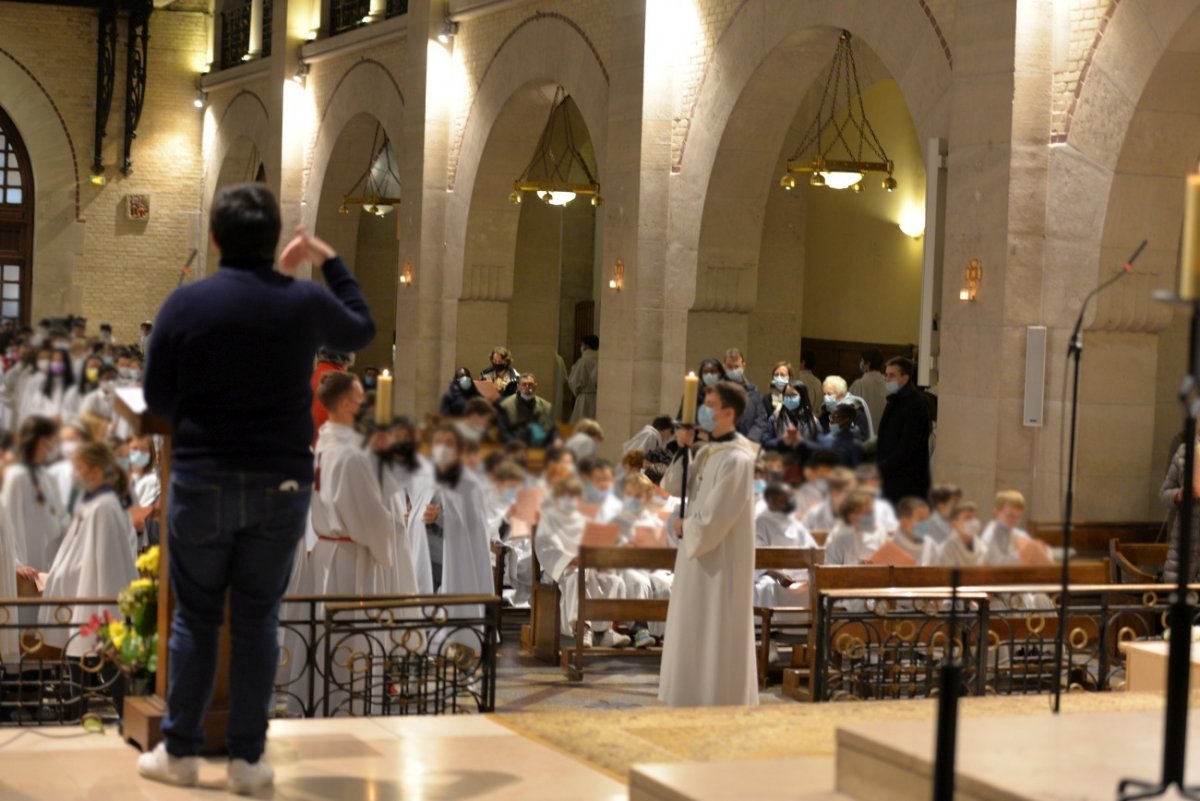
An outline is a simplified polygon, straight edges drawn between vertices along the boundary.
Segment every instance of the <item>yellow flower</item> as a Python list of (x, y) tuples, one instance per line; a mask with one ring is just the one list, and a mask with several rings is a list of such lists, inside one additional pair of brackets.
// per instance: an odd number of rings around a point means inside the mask
[(148, 578), (142, 578), (132, 581), (128, 588), (130, 592), (135, 594), (144, 590), (149, 590), (153, 588), (154, 583), (152, 579)]
[(159, 570), (159, 546), (153, 546), (137, 558), (136, 565), (137, 570), (143, 575), (153, 577), (157, 577)]
[(116, 649), (120, 650), (128, 632), (125, 625), (122, 621), (113, 621), (108, 624), (108, 636)]

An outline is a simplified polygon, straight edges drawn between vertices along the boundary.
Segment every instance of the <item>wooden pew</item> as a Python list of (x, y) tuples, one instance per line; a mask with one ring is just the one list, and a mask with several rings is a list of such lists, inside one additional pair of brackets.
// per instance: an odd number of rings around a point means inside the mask
[(1112, 583), (1156, 583), (1161, 580), (1168, 553), (1168, 545), (1164, 543), (1126, 543), (1114, 538), (1109, 542), (1109, 555), (1111, 572), (1110, 579)]
[[(635, 621), (666, 621), (668, 601), (659, 599), (606, 599), (588, 598), (582, 575), (587, 570), (614, 569), (674, 570), (677, 550), (673, 548), (604, 547), (584, 547), (580, 549), (578, 569), (582, 577), (578, 583), (579, 612), (575, 627), (575, 646), (562, 650), (561, 662), (564, 674), (572, 681), (582, 681), (585, 656), (615, 656), (656, 655), (662, 652), (658, 647), (647, 649), (583, 647), (583, 636), (588, 620)], [(823, 561), (823, 551), (818, 549), (780, 548), (755, 548), (755, 569), (810, 569)], [(765, 672), (764, 658), (769, 650), (770, 625), (764, 625), (762, 643), (759, 650), (758, 671), (761, 683)], [(764, 608), (756, 607), (754, 612), (761, 617)]]
[[(1109, 552), (1109, 541), (1115, 538), (1124, 543), (1150, 543), (1157, 542), (1164, 527), (1162, 521), (1146, 521), (1142, 522), (1072, 522), (1071, 544), (1079, 556), (1107, 556)], [(1063, 543), (1062, 522), (1040, 522), (1030, 521), (1029, 534), (1052, 547), (1061, 548)]]
[(557, 583), (541, 581), (541, 569), (536, 547), (537, 527), (533, 526), (531, 533), (531, 546), (532, 558), (531, 577), (530, 622), (521, 627), (521, 653), (551, 664), (558, 664), (560, 656), (560, 591)]
[[(806, 636), (806, 643), (798, 647), (807, 647), (808, 634), (812, 631), (813, 618), (811, 608), (806, 606), (782, 607), (756, 606), (753, 611), (761, 621), (761, 630), (757, 663), (760, 689), (767, 687), (770, 668), (770, 651), (773, 627), (783, 630), (803, 632)], [(771, 547), (756, 548), (756, 570), (783, 570), (810, 569), (824, 562), (824, 550)], [(787, 622), (777, 620), (776, 615), (787, 615)]]

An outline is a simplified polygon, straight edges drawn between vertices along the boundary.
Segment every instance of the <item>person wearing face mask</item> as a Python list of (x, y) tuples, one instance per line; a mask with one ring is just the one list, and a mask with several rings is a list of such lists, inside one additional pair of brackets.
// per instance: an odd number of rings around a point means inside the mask
[(161, 482), (158, 470), (158, 453), (153, 438), (149, 436), (141, 436), (130, 441), (129, 456), (130, 497), (132, 504), (131, 511), (135, 529), (139, 534), (139, 545), (146, 547), (157, 543), (158, 533), (154, 518), (161, 495)]
[(114, 342), (113, 329), (111, 323), (104, 322), (99, 325), (99, 337), (101, 341), (106, 344), (113, 344)]
[(761, 443), (768, 432), (768, 415), (766, 403), (757, 385), (750, 381), (746, 375), (746, 361), (741, 351), (736, 348), (730, 348), (725, 353), (723, 365), (725, 373), (725, 379), (742, 387), (747, 395), (747, 406), (737, 421), (737, 431), (752, 442)]
[(499, 346), (492, 350), (490, 357), (490, 365), (480, 373), (480, 380), (491, 381), (502, 399), (516, 394), (518, 381), (521, 376), (513, 366), (512, 357), (507, 348)]
[(594, 419), (596, 415), (596, 402), (598, 383), (598, 353), (600, 345), (599, 337), (593, 335), (583, 336), (580, 359), (573, 365), (567, 380), (568, 386), (575, 397), (574, 407), (569, 421), (573, 425), (584, 419)]
[(89, 429), (81, 423), (73, 422), (61, 425), (59, 448), (60, 458), (47, 467), (47, 474), (54, 482), (59, 498), (64, 500), (64, 513), (68, 518), (73, 517), (78, 507), (82, 492), (73, 482), (74, 468), (73, 457), (82, 445), (92, 443), (94, 439)]
[(793, 369), (790, 363), (786, 361), (781, 361), (776, 364), (773, 370), (770, 390), (763, 398), (769, 417), (774, 416), (779, 410), (783, 404), (783, 398), (787, 387), (793, 383)]
[(88, 356), (79, 364), (76, 380), (64, 399), (64, 419), (77, 419), (81, 416), (84, 399), (99, 387), (101, 360), (95, 356)]
[(582, 510), (585, 515), (601, 523), (611, 522), (622, 511), (622, 501), (614, 491), (615, 479), (613, 465), (606, 460), (597, 458), (581, 460), (579, 470), (583, 485), (582, 503), (587, 507)]
[(858, 466), (864, 458), (862, 443), (854, 424), (856, 409), (852, 404), (840, 403), (829, 414), (829, 433), (821, 435), (818, 439), (820, 447), (830, 450), (838, 455), (843, 465), (853, 468)]
[[(736, 427), (749, 403), (745, 387), (731, 381), (709, 387), (697, 415), (697, 424), (711, 435), (709, 443), (697, 448), (690, 461), (685, 516), (673, 524), (679, 543), (668, 610), (658, 697), (669, 706), (757, 705), (758, 696), (753, 617), (754, 556), (755, 538), (753, 484), (756, 448)], [(662, 485), (672, 495), (681, 496), (684, 490), (682, 458), (670, 467)], [(676, 437), (681, 447), (691, 448), (695, 436), (691, 428), (681, 428)]]
[(50, 379), (50, 368), (53, 351), (47, 347), (41, 347), (34, 353), (29, 369), (23, 378), (19, 395), (16, 400), (15, 426), (18, 430), (26, 419), (35, 414), (42, 405), (41, 395), (46, 384)]
[(501, 439), (506, 442), (518, 441), (533, 447), (548, 447), (560, 438), (551, 402), (536, 395), (537, 381), (533, 373), (521, 375), (517, 382), (517, 393), (504, 398), (497, 405)]
[(887, 534), (874, 521), (873, 509), (875, 497), (872, 491), (864, 489), (853, 489), (842, 501), (838, 510), (838, 521), (830, 533), (825, 545), (825, 564), (854, 566), (868, 563), (871, 558), (887, 540)]
[(20, 563), (44, 571), (48, 569), (59, 549), (67, 520), (56, 483), (46, 471), (58, 444), (59, 424), (47, 418), (34, 416), (27, 419), (20, 429), (17, 449), (20, 459), (5, 470), (3, 484), (0, 488), (0, 507), (17, 539), (17, 556)]
[(372, 450), (385, 501), (392, 505), (393, 514), (404, 523), (419, 593), (431, 594), (434, 590), (430, 549), (424, 518), (427, 507), (432, 502), (435, 489), (434, 469), (432, 463), (419, 452), (417, 430), (411, 419), (402, 416), (395, 419), (385, 436), (372, 438)]
[[(578, 510), (584, 488), (577, 478), (568, 476), (558, 480), (543, 504), (535, 541), (535, 547), (544, 578), (558, 585), (560, 592), (560, 634), (573, 637), (578, 616), (578, 554), (588, 519)], [(616, 572), (591, 570), (585, 574), (585, 593), (588, 598), (618, 599), (623, 597), (623, 581)], [(612, 621), (586, 621), (583, 641), (584, 647), (616, 647), (629, 645), (630, 639), (614, 630)]]
[(381, 485), (355, 424), (355, 418), (366, 397), (359, 379), (349, 372), (332, 372), (323, 377), (317, 396), (328, 412), (328, 419), (319, 434), (315, 458), (316, 469), (311, 509), (312, 524), (318, 540), (312, 552), (313, 573), (317, 592), (330, 595), (372, 595), (390, 592), (392, 588), (391, 574), (397, 550), (402, 547), (409, 566), (406, 577), (410, 591), (415, 590), (416, 582), (407, 545), (395, 536), (398, 524), (383, 496)]
[(62, 421), (66, 416), (68, 399), (75, 382), (70, 367), (70, 358), (68, 350), (50, 350), (48, 360), (42, 361), (39, 355), (39, 374), (44, 373), (44, 377), (37, 381), (32, 381), (27, 384), (27, 395), (24, 408), (25, 415), (36, 415)]
[(880, 424), (877, 446), (877, 462), (882, 481), (883, 495), (893, 503), (906, 496), (927, 497), (931, 483), (929, 446), (931, 423), (928, 406), (914, 385), (914, 363), (901, 356), (888, 361), (885, 371), (889, 396)]
[[(439, 594), (492, 594), (494, 590), (483, 488), (475, 477), (461, 464), (463, 441), (454, 426), (443, 424), (434, 429), (430, 454), (436, 471), (438, 520), (443, 538)], [(458, 632), (450, 639), (462, 647), (481, 653), (481, 634), (476, 632)], [(459, 607), (455, 613), (465, 615), (482, 615), (482, 608)]]
[(987, 565), (1015, 565), (1042, 561), (1041, 557), (1045, 557), (1045, 563), (1049, 562), (1049, 555), (1039, 544), (1035, 544), (1029, 534), (1020, 527), (1026, 508), (1025, 498), (1018, 490), (999, 491), (995, 497), (993, 518), (983, 530), (979, 538), (982, 552), (981, 563)]
[(978, 516), (978, 507), (972, 502), (959, 502), (949, 514), (950, 535), (940, 544), (931, 540), (927, 541), (920, 564), (927, 566), (962, 567), (978, 565), (982, 559), (982, 550), (977, 543), (982, 526)]
[[(802, 462), (817, 435), (816, 421), (806, 394), (806, 388), (798, 382), (789, 382), (782, 389), (780, 406), (770, 413), (766, 432), (762, 441), (763, 448), (770, 451), (793, 454), (797, 460)], [(770, 405), (769, 397), (766, 402)]]
[(856, 479), (851, 471), (841, 466), (829, 471), (825, 479), (825, 500), (810, 509), (803, 518), (804, 525), (810, 531), (829, 532), (838, 524), (841, 506), (846, 497), (857, 488)]
[[(655, 531), (662, 529), (663, 524), (652, 503), (655, 496), (655, 487), (649, 479), (638, 472), (627, 475), (621, 482), (622, 507), (620, 512), (612, 521), (618, 528), (618, 546), (633, 546), (639, 529)], [(634, 568), (625, 568), (618, 571), (624, 584), (621, 597), (629, 599), (669, 599), (671, 587), (670, 573)], [(629, 629), (634, 647), (645, 648), (654, 645), (654, 639), (646, 623), (641, 620), (630, 624)]]
[[(764, 494), (765, 507), (755, 516), (755, 548), (776, 547), (799, 548), (815, 548), (819, 546), (804, 525), (795, 518), (795, 504), (787, 487), (779, 483), (768, 484)], [(755, 602), (757, 606), (780, 607), (807, 606), (807, 594), (803, 589), (809, 580), (808, 569), (791, 569), (787, 570), (762, 570), (756, 572), (755, 593)]]
[(115, 366), (105, 365), (98, 369), (96, 388), (84, 397), (79, 409), (79, 418), (92, 432), (94, 439), (101, 439), (107, 435), (116, 415), (115, 406), (115, 392), (118, 373)]
[(859, 364), (860, 377), (849, 386), (849, 393), (863, 399), (867, 407), (874, 429), (878, 430), (888, 394), (885, 385), (885, 380), (881, 371), (883, 367), (883, 357), (879, 349), (867, 349), (862, 352)]
[(634, 450), (641, 450), (647, 453), (658, 450), (665, 450), (674, 445), (674, 420), (668, 415), (661, 415), (656, 417), (648, 424), (622, 445), (621, 453), (625, 453)]
[(497, 415), (495, 407), (482, 397), (476, 397), (467, 401), (464, 407), (462, 418), (453, 422), (464, 440), (477, 445), (486, 441), (493, 442), (492, 428)]
[[(75, 483), (83, 493), (80, 507), (64, 537), (62, 546), (49, 568), (45, 586), (45, 598), (114, 598), (138, 576), (135, 564), (136, 555), (129, 515), (120, 500), (128, 491), (127, 478), (116, 465), (110, 450), (102, 443), (89, 443), (79, 448), (72, 458)], [(50, 624), (63, 622), (60, 611), (47, 605), (39, 614), (47, 644), (65, 648), (69, 656), (81, 656), (94, 645), (88, 638), (75, 635), (74, 627), (54, 629)], [(69, 621), (77, 626), (87, 623), (93, 615), (102, 616), (107, 612), (115, 619), (122, 619), (122, 613), (116, 605), (72, 605)]]
[(834, 408), (843, 403), (849, 404), (855, 408), (854, 429), (861, 440), (868, 440), (875, 437), (875, 429), (866, 405), (865, 401), (849, 392), (845, 381), (841, 376), (831, 375), (826, 378), (823, 384), (823, 400), (821, 413), (818, 417), (821, 428), (824, 433), (830, 433), (830, 417)]
[(927, 526), (924, 530), (924, 539), (931, 539), (936, 543), (944, 542), (951, 534), (950, 516), (952, 511), (962, 500), (962, 491), (957, 485), (943, 483), (934, 485), (931, 489), (929, 497), (931, 508), (931, 514), (926, 522)]
[(465, 416), (467, 404), (474, 399), (482, 399), (482, 395), (476, 386), (469, 369), (465, 367), (459, 367), (456, 371), (447, 391), (441, 398), (439, 409), (439, 414), (445, 418), (460, 418)]
[(828, 499), (828, 477), (832, 470), (842, 467), (840, 458), (836, 453), (824, 448), (819, 447), (810, 454), (803, 467), (804, 482), (794, 493), (798, 517), (803, 520), (810, 511)]
[(903, 551), (914, 559), (917, 564), (921, 564), (927, 540), (922, 535), (927, 529), (927, 523), (930, 513), (929, 505), (922, 499), (910, 496), (902, 499), (896, 508), (898, 523), (897, 527), (891, 534), (892, 541)]
[(36, 369), (36, 350), (26, 342), (10, 347), (10, 356), (13, 360), (6, 370), (3, 377), (3, 429), (13, 431), (16, 427), (16, 419), (28, 374)]
[(72, 374), (76, 380), (77, 385), (82, 383), (84, 378), (84, 365), (88, 358), (91, 354), (91, 350), (86, 339), (78, 337), (72, 340), (70, 347), (70, 361)]

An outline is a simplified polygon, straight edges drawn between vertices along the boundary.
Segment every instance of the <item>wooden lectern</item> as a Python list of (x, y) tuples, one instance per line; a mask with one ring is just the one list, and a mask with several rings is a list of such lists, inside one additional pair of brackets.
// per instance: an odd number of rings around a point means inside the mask
[[(168, 422), (149, 415), (141, 388), (123, 388), (115, 390), (117, 413), (130, 425), (136, 436), (160, 435), (164, 440), (159, 452), (162, 490), (158, 514), (160, 526), (160, 552), (157, 621), (158, 641), (158, 665), (154, 695), (125, 697), (123, 717), (123, 736), (148, 752), (162, 739), (161, 728), (166, 711), (169, 658), (169, 641), (173, 602), (169, 579), (168, 508), (171, 462), (171, 428)], [(205, 722), (204, 754), (223, 751), (228, 716), (229, 694), (229, 625), (222, 628), (218, 665), (218, 675), (211, 707)]]

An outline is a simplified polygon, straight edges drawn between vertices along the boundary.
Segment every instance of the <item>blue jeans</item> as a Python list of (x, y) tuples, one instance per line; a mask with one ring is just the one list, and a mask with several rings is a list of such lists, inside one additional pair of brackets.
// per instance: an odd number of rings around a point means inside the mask
[(168, 711), (163, 727), (168, 752), (175, 756), (196, 756), (204, 741), (203, 722), (212, 698), (217, 666), (219, 636), (227, 591), (230, 598), (231, 643), (230, 698), (227, 744), (230, 757), (257, 763), (264, 751), (268, 717), (278, 664), (278, 609), (289, 578), (297, 545), (303, 534), (311, 497), (311, 485), (299, 485), (281, 475), (235, 472), (182, 473), (173, 474), (169, 490), (169, 569), (175, 604), (169, 647)]

